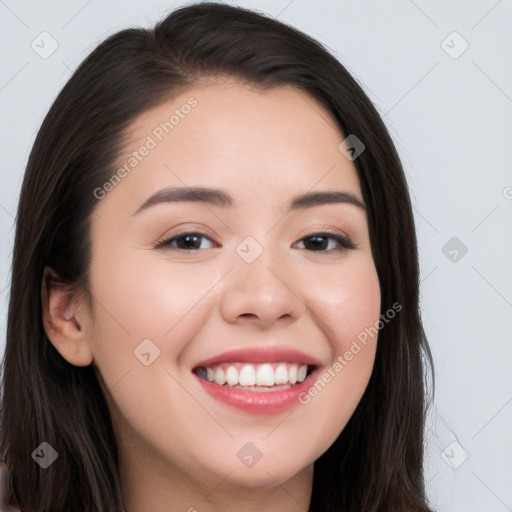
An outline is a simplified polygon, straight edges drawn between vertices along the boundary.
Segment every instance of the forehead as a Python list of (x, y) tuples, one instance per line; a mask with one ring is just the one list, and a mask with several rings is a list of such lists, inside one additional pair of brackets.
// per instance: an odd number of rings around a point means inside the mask
[(286, 194), (303, 193), (313, 188), (341, 187), (349, 192), (358, 193), (359, 185), (354, 165), (339, 151), (338, 146), (344, 138), (332, 115), (314, 98), (304, 91), (290, 86), (282, 86), (261, 90), (233, 80), (226, 80), (207, 85), (193, 86), (139, 116), (130, 126), (117, 164), (122, 167), (137, 152), (146, 147), (130, 174), (128, 181), (140, 192), (151, 193), (159, 181), (164, 185), (206, 185), (242, 191), (246, 194), (259, 192), (279, 198)]

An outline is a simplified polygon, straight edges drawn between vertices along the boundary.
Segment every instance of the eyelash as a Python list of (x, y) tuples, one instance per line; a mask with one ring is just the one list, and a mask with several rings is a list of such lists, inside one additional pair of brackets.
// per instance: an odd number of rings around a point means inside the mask
[[(327, 253), (335, 251), (336, 252), (346, 250), (353, 250), (357, 248), (357, 246), (344, 236), (330, 231), (323, 231), (321, 232), (316, 232), (301, 238), (299, 241), (316, 237), (327, 237), (334, 240), (339, 244), (339, 248), (328, 250), (324, 249), (317, 251), (311, 251), (314, 252)], [(187, 236), (198, 236), (213, 241), (209, 237), (202, 233), (193, 231), (185, 231), (175, 235), (171, 238), (164, 239), (158, 242), (154, 247), (156, 249), (169, 249), (188, 252), (195, 252), (203, 249), (185, 249), (176, 247), (172, 245), (172, 242), (186, 237)]]

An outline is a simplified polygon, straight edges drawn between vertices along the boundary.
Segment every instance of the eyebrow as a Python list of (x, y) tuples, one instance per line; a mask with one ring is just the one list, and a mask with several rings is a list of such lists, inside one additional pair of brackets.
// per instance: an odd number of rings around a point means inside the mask
[[(203, 202), (215, 206), (223, 208), (231, 208), (235, 207), (235, 203), (231, 195), (222, 190), (202, 187), (178, 187), (174, 188), (166, 188), (150, 196), (138, 209), (133, 215), (135, 215), (153, 206), (162, 204), (180, 202)], [(304, 193), (293, 198), (288, 207), (288, 212), (292, 211), (299, 210), (321, 205), (342, 203), (353, 205), (363, 210), (367, 209), (363, 202), (354, 195), (350, 193), (341, 191), (317, 191)]]

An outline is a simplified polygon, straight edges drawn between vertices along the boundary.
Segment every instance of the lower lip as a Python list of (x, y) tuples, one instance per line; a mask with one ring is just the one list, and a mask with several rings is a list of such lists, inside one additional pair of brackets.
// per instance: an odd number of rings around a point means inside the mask
[(316, 368), (303, 382), (285, 390), (256, 392), (247, 390), (247, 391), (218, 384), (206, 380), (197, 375), (195, 376), (208, 394), (220, 402), (247, 412), (255, 414), (272, 415), (284, 412), (299, 404), (299, 395), (307, 391), (312, 386), (320, 372), (320, 368)]

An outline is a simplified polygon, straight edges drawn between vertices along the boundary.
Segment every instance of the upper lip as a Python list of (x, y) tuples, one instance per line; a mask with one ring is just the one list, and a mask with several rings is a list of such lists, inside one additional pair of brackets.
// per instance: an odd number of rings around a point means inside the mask
[(312, 356), (298, 350), (292, 348), (282, 347), (267, 347), (249, 347), (230, 350), (198, 363), (194, 368), (205, 367), (227, 362), (267, 363), (272, 363), (285, 362), (306, 364), (312, 366), (322, 366), (321, 362)]

